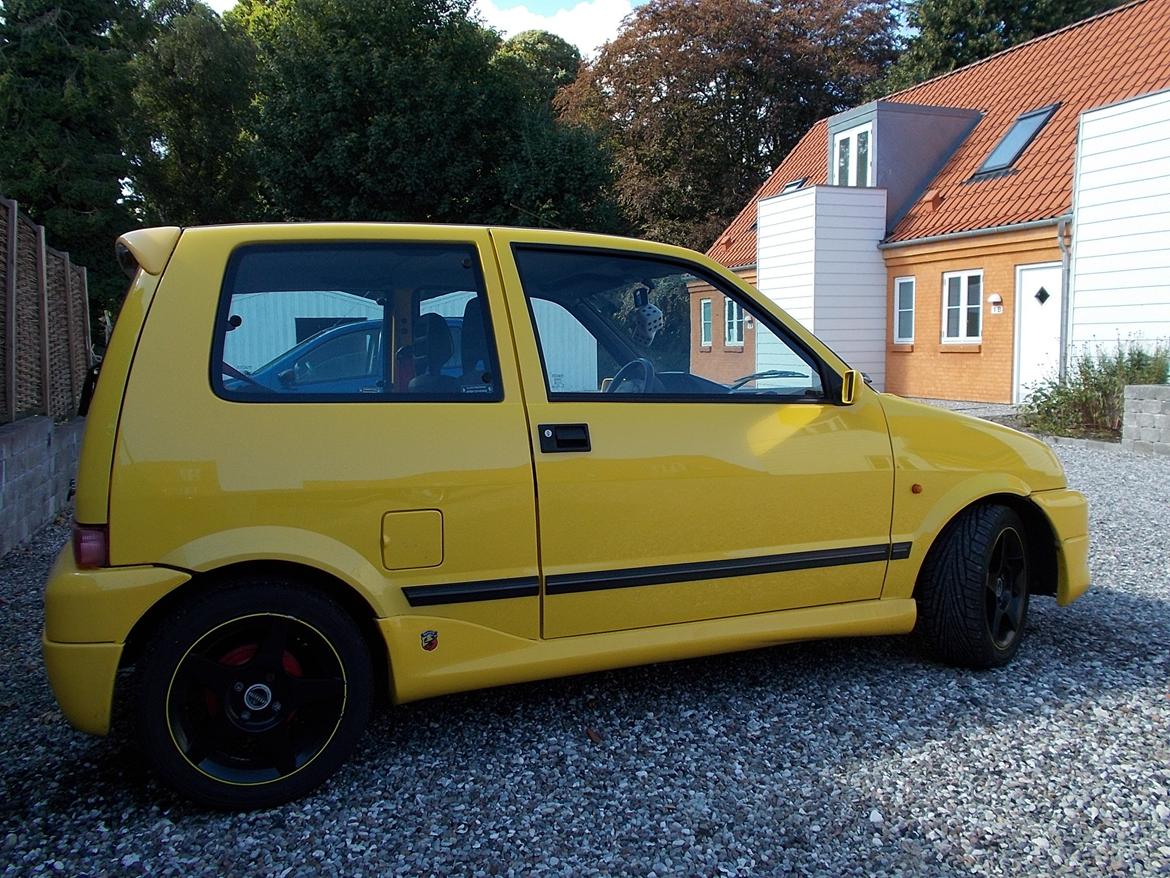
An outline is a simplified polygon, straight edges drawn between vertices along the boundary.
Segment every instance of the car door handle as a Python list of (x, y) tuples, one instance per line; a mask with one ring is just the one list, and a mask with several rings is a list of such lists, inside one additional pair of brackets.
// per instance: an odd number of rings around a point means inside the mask
[(591, 445), (588, 424), (544, 424), (538, 426), (539, 439), (541, 451), (545, 453), (586, 452), (591, 451)]

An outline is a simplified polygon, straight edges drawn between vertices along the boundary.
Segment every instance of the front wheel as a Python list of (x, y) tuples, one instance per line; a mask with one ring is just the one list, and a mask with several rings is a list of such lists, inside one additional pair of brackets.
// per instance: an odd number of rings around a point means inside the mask
[(1004, 505), (990, 504), (969, 508), (947, 527), (929, 554), (922, 571), (917, 591), (918, 619), (916, 630), (932, 653), (951, 664), (980, 669), (1001, 666), (1009, 662), (1019, 649), (1026, 621), (1029, 599), (1030, 565), (1024, 524), (1017, 513)]
[(300, 797), (330, 777), (353, 749), (367, 722), (372, 698), (372, 674), (369, 652), (360, 631), (344, 610), (323, 595), (271, 580), (250, 580), (222, 585), (180, 607), (158, 630), (139, 661), (137, 728), (145, 753), (162, 780), (178, 792), (202, 804), (233, 809), (269, 807)]

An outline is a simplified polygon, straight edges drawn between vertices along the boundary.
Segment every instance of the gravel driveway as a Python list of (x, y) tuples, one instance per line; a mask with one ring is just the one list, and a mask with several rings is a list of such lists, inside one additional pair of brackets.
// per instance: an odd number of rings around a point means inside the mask
[(52, 526), (0, 564), (0, 875), (517, 875), (906, 875), (1170, 874), (1170, 548), (1170, 461), (1066, 444), (1058, 448), (1074, 486), (1088, 493), (1092, 506), (1094, 588), (1073, 607), (1060, 611), (1049, 598), (1035, 601), (1025, 647), (1010, 669), (974, 674), (925, 663), (904, 638), (814, 643), (455, 696), (405, 706), (377, 717), (355, 759), (318, 795), (278, 810), (241, 816), (200, 811), (175, 798), (150, 780), (130, 743), (95, 739), (70, 730), (55, 709), (39, 660), (40, 585), (66, 529)]

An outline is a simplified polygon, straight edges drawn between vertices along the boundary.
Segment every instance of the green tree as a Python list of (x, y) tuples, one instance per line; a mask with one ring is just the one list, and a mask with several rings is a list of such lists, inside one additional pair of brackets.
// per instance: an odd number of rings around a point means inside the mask
[(794, 5), (775, 0), (650, 0), (633, 14), (626, 27), (557, 99), (562, 118), (597, 131), (615, 155), (617, 196), (622, 210), (638, 230), (649, 237), (700, 248), (708, 246), (809, 126), (818, 119), (859, 102), (866, 85), (883, 73), (893, 54), (892, 15), (883, 0), (814, 0)]
[(974, 62), (1010, 47), (1118, 5), (1118, 0), (942, 0), (908, 0), (905, 12), (906, 24), (915, 31), (907, 42), (905, 50), (880, 86), (881, 94), (897, 91)]
[(467, 20), (465, 0), (284, 0), (267, 3), (256, 0), (242, 8), (241, 17), (259, 45), (262, 63), (258, 99), (258, 159), (266, 194), (276, 212), (289, 219), (452, 220), (486, 199), (492, 141), (499, 133), (489, 61), (498, 38)]
[(275, 217), (306, 219), (364, 219), (388, 221), (488, 222), (611, 227), (616, 212), (604, 197), (609, 165), (592, 135), (557, 126), (548, 109), (549, 97), (574, 61), (553, 38), (504, 42), (469, 17), (470, 0), (245, 0), (229, 17), (239, 21), (256, 42), (259, 54), (256, 131), (256, 153), (263, 196)]
[(549, 32), (533, 30), (520, 33), (503, 43), (493, 55), (492, 64), (512, 92), (518, 122), (498, 174), (502, 197), (499, 221), (541, 226), (608, 232), (624, 231), (625, 227), (612, 192), (611, 156), (591, 130), (557, 121), (551, 107), (556, 91), (574, 82), (581, 65), (581, 55), (574, 45)]
[(256, 70), (254, 45), (237, 22), (225, 22), (209, 7), (198, 0), (156, 0), (150, 6), (150, 36), (134, 59), (133, 112), (127, 122), (128, 146), (132, 159), (131, 184), (142, 201), (143, 214), (148, 223), (187, 225), (248, 220), (256, 216), (256, 176), (250, 118)]
[(134, 214), (125, 200), (122, 185), (130, 170), (123, 148), (119, 122), (129, 110), (129, 47), (138, 23), (137, 10), (130, 0), (7, 0), (0, 12), (0, 184), (0, 192), (17, 200), (32, 217), (45, 226), (50, 240), (90, 269), (90, 292), (96, 301), (95, 312), (116, 302), (125, 284), (113, 257), (113, 240), (132, 225)]
[(582, 60), (580, 53), (577, 48), (558, 36), (547, 31), (529, 30), (511, 37), (500, 46), (493, 57), (493, 64), (511, 67), (511, 71), (529, 99), (537, 103), (547, 103), (551, 101), (557, 90), (572, 83), (576, 79)]

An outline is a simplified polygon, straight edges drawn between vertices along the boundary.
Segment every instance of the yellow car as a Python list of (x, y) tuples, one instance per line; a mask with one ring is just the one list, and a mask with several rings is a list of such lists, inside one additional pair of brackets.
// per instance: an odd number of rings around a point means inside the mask
[[(47, 582), (44, 656), (54, 692), (69, 722), (88, 733), (107, 733), (120, 669), (133, 671), (133, 710), (143, 750), (163, 781), (198, 802), (232, 809), (268, 806), (302, 795), (326, 779), (351, 752), (378, 694), (398, 703), (470, 689), (817, 638), (917, 632), (938, 658), (974, 668), (1001, 665), (1017, 652), (1031, 594), (1072, 602), (1087, 588), (1087, 507), (1046, 445), (1015, 431), (878, 393), (803, 327), (719, 265), (692, 251), (634, 240), (541, 230), (371, 224), (292, 224), (138, 230), (119, 239), (120, 256), (133, 278), (93, 398), (81, 455), (74, 534)], [(712, 299), (724, 317), (712, 327)]]

